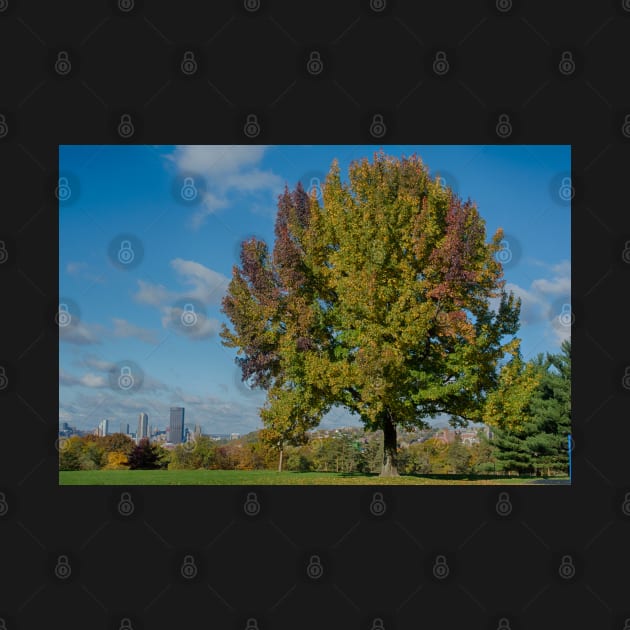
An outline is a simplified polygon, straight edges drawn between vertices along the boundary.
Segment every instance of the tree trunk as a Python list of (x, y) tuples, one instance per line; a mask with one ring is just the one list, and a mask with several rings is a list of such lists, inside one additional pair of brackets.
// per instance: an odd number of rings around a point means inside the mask
[(383, 423), (384, 443), (383, 462), (380, 476), (385, 477), (398, 476), (396, 451), (397, 449), (397, 436), (396, 427), (389, 413), (385, 413)]
[(278, 472), (282, 472), (283, 460), (283, 449), (282, 446), (279, 450), (279, 455)]

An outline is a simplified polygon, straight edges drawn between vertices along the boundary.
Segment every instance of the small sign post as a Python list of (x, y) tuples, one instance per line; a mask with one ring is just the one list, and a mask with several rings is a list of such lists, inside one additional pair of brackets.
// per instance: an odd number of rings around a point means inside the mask
[(571, 462), (573, 447), (572, 449), (571, 436), (570, 432), (568, 436), (567, 434), (567, 447), (569, 450), (569, 482), (573, 482), (573, 477), (572, 473), (573, 471), (572, 460)]

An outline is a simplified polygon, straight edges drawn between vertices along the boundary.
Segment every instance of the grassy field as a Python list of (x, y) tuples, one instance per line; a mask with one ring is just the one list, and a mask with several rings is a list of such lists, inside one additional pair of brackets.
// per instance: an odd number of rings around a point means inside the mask
[(507, 477), (452, 475), (401, 476), (392, 478), (381, 478), (377, 475), (371, 475), (315, 472), (311, 473), (285, 472), (262, 470), (251, 471), (211, 470), (186, 470), (176, 471), (158, 470), (150, 471), (137, 470), (131, 471), (127, 470), (97, 471), (59, 471), (59, 485), (241, 485), (245, 486), (260, 485), (509, 485), (524, 485), (569, 484), (569, 477), (548, 479), (532, 477)]

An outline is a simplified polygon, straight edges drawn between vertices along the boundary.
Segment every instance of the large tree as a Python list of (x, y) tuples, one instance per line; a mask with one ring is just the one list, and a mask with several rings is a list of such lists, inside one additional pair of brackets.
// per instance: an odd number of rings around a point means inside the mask
[(285, 192), (280, 201), (273, 258), (262, 241), (244, 242), (240, 269), (236, 268), (223, 306), (236, 331), (223, 330), (225, 343), (239, 349), (243, 376), (271, 390), (265, 407), (269, 427), (286, 426), (294, 433), (296, 422), (287, 422), (286, 402), (303, 430), (314, 425), (333, 404), (342, 405), (359, 416), (368, 430), (383, 430), (384, 439), (382, 475), (396, 475), (396, 427), (425, 426), (426, 418), (446, 413), (467, 421), (482, 420), (486, 397), (498, 384), (498, 364), (506, 353), (519, 354), (517, 333), (520, 302), (505, 291), (501, 265), (494, 256), (500, 249), (501, 229), (486, 243), (485, 224), (473, 202), (460, 199), (453, 191), (431, 177), (418, 155), (397, 159), (381, 153), (350, 165), (348, 182), (342, 181), (338, 163), (334, 161), (322, 189), (323, 204), (298, 187), (294, 193)]

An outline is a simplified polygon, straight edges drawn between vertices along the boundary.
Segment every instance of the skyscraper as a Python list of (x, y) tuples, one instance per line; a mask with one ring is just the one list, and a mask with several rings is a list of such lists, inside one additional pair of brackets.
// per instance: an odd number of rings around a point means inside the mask
[(99, 424), (98, 426), (97, 435), (102, 437), (108, 435), (109, 423), (108, 419), (103, 419)]
[(183, 442), (184, 434), (184, 407), (170, 407), (169, 442), (176, 444)]
[(144, 412), (139, 413), (138, 427), (136, 436), (138, 440), (149, 436), (148, 431), (148, 414)]
[(120, 433), (125, 434), (125, 435), (129, 434), (129, 424), (124, 422), (121, 422), (120, 425)]

